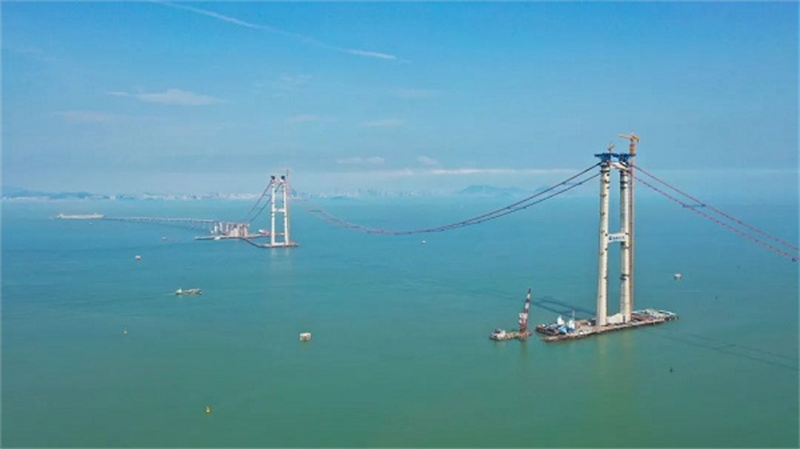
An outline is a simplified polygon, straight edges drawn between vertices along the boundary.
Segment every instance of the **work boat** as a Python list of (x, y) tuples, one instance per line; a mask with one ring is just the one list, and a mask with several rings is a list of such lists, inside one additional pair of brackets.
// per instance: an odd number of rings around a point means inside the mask
[(490, 339), (499, 341), (507, 339), (507, 333), (505, 330), (501, 329), (498, 328), (493, 331), (490, 336)]
[(201, 289), (197, 288), (186, 289), (186, 290), (179, 288), (180, 289), (176, 290), (175, 295), (195, 295), (202, 294), (202, 293)]

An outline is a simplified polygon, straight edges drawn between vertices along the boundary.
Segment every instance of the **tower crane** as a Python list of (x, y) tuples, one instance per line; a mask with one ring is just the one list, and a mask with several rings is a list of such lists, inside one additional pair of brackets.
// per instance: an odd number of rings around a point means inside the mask
[(527, 328), (529, 312), (531, 301), (531, 289), (529, 288), (527, 292), (526, 300), (525, 301), (523, 311), (519, 315), (519, 331), (520, 335), (525, 335), (527, 332)]

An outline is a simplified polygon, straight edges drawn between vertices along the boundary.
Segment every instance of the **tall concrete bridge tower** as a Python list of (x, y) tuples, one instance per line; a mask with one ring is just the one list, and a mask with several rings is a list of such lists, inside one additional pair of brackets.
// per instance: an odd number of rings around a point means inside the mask
[[(640, 140), (635, 134), (619, 135), (630, 140), (629, 153), (612, 153), (613, 145), (608, 152), (594, 155), (600, 159), (600, 213), (598, 267), (598, 287), (595, 325), (600, 326), (630, 322), (632, 313), (634, 300), (633, 289), (633, 211), (634, 207), (633, 194), (633, 164), (636, 153), (636, 143)], [(610, 243), (620, 243), (620, 305), (618, 314), (608, 316), (608, 249)], [(609, 233), (609, 211), (610, 175), (612, 168), (619, 172), (620, 201), (620, 228), (618, 232)]]

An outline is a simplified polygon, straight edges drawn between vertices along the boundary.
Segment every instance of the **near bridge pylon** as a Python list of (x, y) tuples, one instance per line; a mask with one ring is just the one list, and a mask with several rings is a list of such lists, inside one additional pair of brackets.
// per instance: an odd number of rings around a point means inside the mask
[[(612, 153), (613, 146), (609, 148), (609, 152), (594, 155), (600, 159), (600, 211), (597, 310), (596, 326), (625, 323), (631, 321), (633, 306), (633, 186), (632, 173), (636, 151), (636, 144), (640, 139), (635, 135), (620, 135), (630, 140), (629, 153)], [(607, 296), (608, 292), (608, 251), (609, 243), (621, 243), (620, 260), (620, 313), (608, 316)], [(620, 202), (620, 228), (618, 232), (609, 233), (609, 208), (610, 174), (612, 168), (619, 170)]]

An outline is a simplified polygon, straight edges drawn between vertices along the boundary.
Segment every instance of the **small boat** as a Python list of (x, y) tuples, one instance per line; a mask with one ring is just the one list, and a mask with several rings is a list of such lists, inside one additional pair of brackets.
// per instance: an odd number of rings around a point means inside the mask
[(202, 294), (202, 290), (198, 288), (194, 288), (183, 290), (185, 289), (179, 288), (180, 289), (176, 290), (175, 295), (197, 295)]
[(103, 219), (106, 215), (96, 213), (90, 214), (66, 214), (60, 213), (54, 218), (61, 219), (86, 220), (99, 219)]
[(507, 339), (507, 333), (505, 330), (497, 328), (490, 335), (490, 339), (494, 340), (498, 340), (498, 341)]

